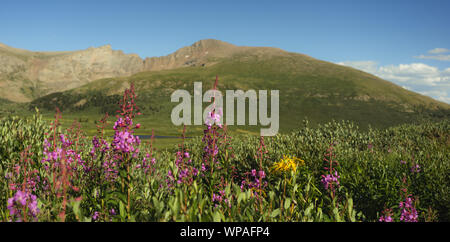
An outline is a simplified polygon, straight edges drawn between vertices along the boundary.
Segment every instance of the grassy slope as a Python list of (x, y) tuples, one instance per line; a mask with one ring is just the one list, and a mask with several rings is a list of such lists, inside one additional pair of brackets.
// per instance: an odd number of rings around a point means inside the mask
[[(139, 105), (145, 115), (139, 118), (145, 128), (141, 132), (148, 134), (153, 127), (159, 135), (179, 135), (182, 127), (175, 127), (170, 120), (171, 109), (178, 103), (170, 103), (170, 94), (177, 89), (186, 89), (192, 93), (194, 81), (203, 81), (203, 92), (212, 87), (215, 75), (219, 75), (219, 89), (223, 91), (230, 89), (280, 90), (280, 132), (287, 132), (299, 126), (303, 119), (309, 119), (313, 125), (331, 120), (353, 120), (364, 129), (370, 125), (374, 127), (385, 127), (407, 122), (411, 122), (430, 116), (440, 119), (449, 117), (449, 105), (438, 102), (428, 97), (411, 92), (393, 84), (361, 71), (315, 59), (311, 57), (270, 48), (254, 48), (246, 47), (225, 58), (210, 58), (207, 62), (215, 64), (204, 67), (188, 67), (162, 71), (142, 72), (130, 77), (102, 79), (69, 91), (51, 94), (33, 101), (30, 105), (53, 111), (55, 106), (62, 109), (70, 122), (74, 119), (89, 119), (84, 124), (91, 134), (95, 129), (94, 120), (98, 120), (104, 112), (114, 113), (119, 95), (131, 82), (135, 83)], [(259, 127), (232, 126), (230, 131), (238, 133), (259, 133)], [(188, 135), (201, 134), (202, 127), (189, 127)]]

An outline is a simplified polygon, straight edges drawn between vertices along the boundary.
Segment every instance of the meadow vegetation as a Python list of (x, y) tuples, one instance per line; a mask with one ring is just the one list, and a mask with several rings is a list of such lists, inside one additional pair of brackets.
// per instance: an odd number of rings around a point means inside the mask
[[(407, 222), (424, 221), (450, 221), (450, 123), (447, 119), (437, 122), (429, 121), (417, 124), (406, 124), (384, 129), (360, 129), (353, 123), (346, 121), (335, 121), (311, 126), (306, 120), (293, 131), (271, 137), (230, 134), (228, 127), (211, 123), (203, 125), (201, 137), (177, 139), (177, 144), (164, 149), (155, 148), (160, 139), (142, 140), (135, 134), (146, 127), (138, 121), (141, 115), (137, 104), (133, 86), (123, 94), (116, 118), (104, 117), (95, 121), (95, 135), (87, 135), (80, 120), (75, 120), (69, 128), (61, 126), (61, 113), (57, 112), (51, 120), (45, 120), (39, 112), (29, 117), (6, 117), (0, 120), (0, 221), (387, 221)], [(177, 127), (179, 137), (188, 137), (191, 127)], [(213, 111), (209, 117), (212, 121), (222, 118)]]

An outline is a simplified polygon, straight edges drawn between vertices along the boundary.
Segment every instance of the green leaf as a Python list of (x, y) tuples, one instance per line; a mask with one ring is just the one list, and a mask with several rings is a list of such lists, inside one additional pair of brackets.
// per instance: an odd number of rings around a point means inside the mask
[(215, 222), (219, 222), (221, 221), (221, 217), (222, 217), (219, 211), (216, 210), (214, 213), (213, 217), (213, 221)]
[(273, 210), (270, 216), (272, 218), (274, 218), (280, 215), (281, 211), (278, 207), (277, 209)]
[(238, 196), (237, 202), (238, 202), (239, 205), (241, 201), (245, 199), (246, 195), (245, 193), (241, 192), (240, 192)]
[(83, 216), (81, 212), (80, 207), (81, 200), (77, 200), (79, 201), (73, 201), (72, 204), (73, 211), (79, 221), (83, 218)]
[(125, 206), (123, 202), (119, 202), (119, 213), (122, 219), (122, 221), (124, 221), (126, 217), (126, 215)]
[(286, 210), (290, 207), (291, 203), (291, 199), (290, 198), (286, 198), (286, 199), (284, 203), (284, 209)]
[(333, 212), (335, 219), (336, 222), (341, 222), (341, 218), (339, 213), (338, 208), (335, 207), (333, 210)]

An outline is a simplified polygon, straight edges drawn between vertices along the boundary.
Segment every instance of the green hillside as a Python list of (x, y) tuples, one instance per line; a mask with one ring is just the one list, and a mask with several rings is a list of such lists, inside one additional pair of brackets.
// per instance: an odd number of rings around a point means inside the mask
[[(138, 104), (144, 115), (140, 118), (149, 129), (154, 128), (161, 135), (179, 134), (181, 128), (173, 126), (170, 120), (170, 114), (173, 107), (179, 103), (170, 103), (170, 94), (177, 89), (186, 89), (192, 94), (195, 81), (203, 82), (203, 93), (213, 86), (215, 75), (219, 76), (218, 88), (223, 91), (231, 89), (280, 90), (280, 132), (286, 132), (301, 125), (302, 120), (307, 119), (314, 125), (332, 120), (352, 120), (364, 129), (370, 126), (379, 128), (426, 119), (448, 119), (450, 115), (450, 105), (440, 102), (428, 97), (406, 90), (392, 83), (358, 70), (315, 59), (305, 55), (287, 52), (273, 48), (249, 47), (235, 47), (228, 56), (210, 54), (210, 57), (201, 59), (196, 65), (168, 70), (143, 72), (127, 77), (101, 79), (71, 90), (47, 95), (31, 102), (30, 109), (38, 108), (51, 111), (58, 107), (71, 117), (91, 116), (88, 122), (93, 128), (93, 120), (98, 120), (105, 111), (111, 114), (115, 112), (120, 95), (133, 82), (138, 96)], [(233, 126), (233, 132), (259, 132), (259, 127)], [(191, 129), (192, 134), (201, 133), (201, 127)], [(208, 105), (204, 102), (203, 109)]]

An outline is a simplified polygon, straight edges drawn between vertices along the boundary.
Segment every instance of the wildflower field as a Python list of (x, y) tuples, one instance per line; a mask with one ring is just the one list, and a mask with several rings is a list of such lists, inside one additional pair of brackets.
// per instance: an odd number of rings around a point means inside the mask
[(132, 121), (140, 112), (135, 104), (135, 96), (132, 88), (126, 90), (120, 103), (113, 137), (105, 136), (106, 116), (98, 121), (98, 133), (93, 137), (88, 137), (78, 122), (68, 129), (62, 129), (58, 122), (62, 115), (57, 111), (52, 122), (45, 122), (39, 113), (30, 118), (8, 117), (0, 120), (0, 221), (240, 221), (270, 222), (283, 221), (383, 221), (387, 222), (450, 221), (450, 124), (448, 120), (405, 125), (384, 129), (371, 129), (362, 132), (351, 122), (331, 122), (311, 128), (307, 121), (295, 131), (270, 137), (244, 136), (232, 137), (227, 131), (227, 127), (214, 123), (222, 117), (219, 112), (211, 112), (202, 137), (180, 140), (179, 145), (171, 149), (154, 150), (155, 139), (141, 140), (135, 135), (142, 125)]

